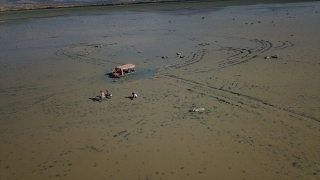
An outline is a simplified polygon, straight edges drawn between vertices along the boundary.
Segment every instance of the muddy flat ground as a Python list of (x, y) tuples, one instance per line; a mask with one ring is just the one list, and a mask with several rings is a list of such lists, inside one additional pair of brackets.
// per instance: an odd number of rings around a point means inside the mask
[[(0, 21), (0, 91), (0, 179), (66, 179), (151, 180), (156, 179), (179, 180), (193, 179), (248, 180), (320, 179), (320, 20), (320, 2), (306, 2), (302, 3), (286, 3), (188, 8), (167, 8), (163, 5), (155, 10), (130, 10), (68, 15), (52, 17), (6, 20)], [(137, 75), (118, 79), (109, 78), (109, 74), (114, 66), (129, 63), (137, 65)], [(101, 102), (95, 101), (101, 90), (108, 90), (114, 95), (111, 100)], [(205, 107), (204, 112), (189, 112), (194, 108)], [(139, 97), (134, 100), (128, 98), (134, 90)], [(264, 59), (275, 55), (279, 58)], [(182, 58), (177, 57), (177, 53), (182, 53)]]

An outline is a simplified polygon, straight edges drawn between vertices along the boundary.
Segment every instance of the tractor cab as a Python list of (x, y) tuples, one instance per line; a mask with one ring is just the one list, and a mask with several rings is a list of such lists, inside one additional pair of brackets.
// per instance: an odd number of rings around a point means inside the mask
[(118, 78), (128, 75), (137, 73), (136, 72), (135, 69), (135, 65), (131, 64), (126, 64), (124, 65), (123, 65), (115, 67), (112, 73), (113, 77)]

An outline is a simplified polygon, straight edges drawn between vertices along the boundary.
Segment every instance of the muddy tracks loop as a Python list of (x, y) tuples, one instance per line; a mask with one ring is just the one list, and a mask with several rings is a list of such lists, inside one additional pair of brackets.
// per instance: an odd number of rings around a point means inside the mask
[(204, 55), (209, 51), (205, 49), (200, 49), (202, 50), (198, 50), (196, 53), (195, 52), (191, 58), (184, 61), (178, 64), (173, 65), (173, 67), (178, 68), (184, 67), (198, 62), (203, 59)]
[(243, 63), (244, 63), (254, 58), (259, 56), (259, 54), (267, 51), (273, 47), (272, 43), (268, 41), (256, 39), (251, 39), (253, 40), (248, 40), (256, 44), (255, 47), (247, 49), (248, 48), (242, 48), (224, 47), (219, 50), (222, 51), (227, 51), (229, 52), (227, 53), (232, 55), (228, 56), (226, 60), (224, 60), (220, 61), (218, 67), (213, 69), (208, 70), (205, 72), (210, 71), (211, 71), (215, 69), (224, 68), (231, 66), (237, 65)]
[[(222, 47), (217, 51), (226, 51), (229, 56), (225, 59), (219, 61), (217, 66), (206, 70), (198, 70), (196, 71), (197, 73), (202, 72), (207, 72), (212, 71), (218, 69), (225, 68), (243, 63), (247, 62), (252, 59), (258, 57), (259, 57), (260, 54), (265, 52), (271, 49), (276, 50), (284, 49), (293, 46), (293, 43), (289, 42), (290, 41), (283, 42), (279, 42), (280, 44), (275, 46), (270, 42), (265, 40), (255, 39), (242, 39), (232, 38), (228, 38), (226, 39), (239, 40), (237, 41), (244, 40), (249, 41), (255, 43), (254, 47), (250, 48), (242, 48), (226, 47)], [(179, 68), (191, 65), (198, 62), (203, 59), (208, 52), (208, 50), (206, 49), (201, 49), (193, 53), (193, 54), (191, 58), (176, 64), (167, 65), (166, 68), (170, 67)]]

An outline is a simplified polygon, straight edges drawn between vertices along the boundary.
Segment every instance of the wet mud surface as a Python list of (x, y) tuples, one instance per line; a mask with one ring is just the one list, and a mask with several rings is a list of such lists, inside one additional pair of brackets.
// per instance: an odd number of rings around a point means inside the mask
[[(320, 179), (320, 87), (319, 36), (320, 4), (316, 2), (304, 3), (277, 4), (186, 9), (117, 12), (32, 19), (24, 21), (0, 21), (1, 88), (0, 117), (0, 179), (191, 179)], [(108, 77), (114, 66), (130, 63), (137, 65), (137, 74), (119, 79)], [(100, 90), (109, 90), (114, 98), (101, 102), (97, 101)], [(193, 108), (205, 107), (203, 112), (191, 112)], [(139, 98), (131, 100), (131, 92), (137, 93)], [(264, 59), (275, 54), (278, 58)]]

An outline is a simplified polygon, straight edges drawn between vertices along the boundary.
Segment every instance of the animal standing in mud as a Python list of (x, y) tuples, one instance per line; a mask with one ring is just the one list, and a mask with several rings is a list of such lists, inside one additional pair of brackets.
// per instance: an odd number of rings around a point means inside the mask
[(269, 59), (273, 58), (277, 59), (279, 57), (276, 55), (272, 56), (266, 56), (265, 59)]
[(202, 112), (206, 109), (204, 108), (195, 108), (191, 111), (194, 112)]

